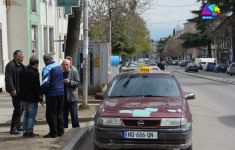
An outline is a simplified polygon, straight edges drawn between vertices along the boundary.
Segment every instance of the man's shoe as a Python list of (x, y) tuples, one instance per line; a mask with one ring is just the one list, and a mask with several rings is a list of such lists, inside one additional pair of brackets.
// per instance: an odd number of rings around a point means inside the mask
[(29, 138), (27, 137), (35, 137), (40, 135), (38, 134), (36, 134), (31, 132), (29, 133), (25, 133), (24, 132), (23, 137)]
[(22, 127), (17, 127), (17, 130), (20, 131), (24, 131), (24, 128)]
[(59, 133), (58, 136), (60, 136), (60, 137), (64, 135), (64, 133)]
[(43, 138), (56, 138), (57, 136), (58, 135), (54, 135), (46, 134), (48, 135), (44, 135)]
[(20, 133), (16, 128), (15, 126), (14, 128), (10, 130), (10, 134), (14, 134), (15, 135), (20, 134)]

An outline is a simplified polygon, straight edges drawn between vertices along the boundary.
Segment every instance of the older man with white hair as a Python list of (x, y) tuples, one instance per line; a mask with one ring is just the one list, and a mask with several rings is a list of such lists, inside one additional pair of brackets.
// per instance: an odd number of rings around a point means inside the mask
[(71, 66), (71, 60), (67, 59), (64, 59), (62, 63), (62, 67), (64, 72), (64, 87), (65, 91), (64, 96), (64, 127), (67, 128), (68, 128), (68, 116), (70, 112), (72, 122), (72, 126), (73, 128), (80, 127), (78, 119), (78, 117), (77, 110), (78, 112), (77, 105), (78, 96), (77, 93), (77, 88), (79, 85), (80, 81), (78, 72), (76, 68)]

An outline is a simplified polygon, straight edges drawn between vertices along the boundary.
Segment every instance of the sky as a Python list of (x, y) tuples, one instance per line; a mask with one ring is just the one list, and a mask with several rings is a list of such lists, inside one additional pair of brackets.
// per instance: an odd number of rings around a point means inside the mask
[(200, 3), (197, 2), (197, 0), (152, 0), (150, 8), (142, 14), (142, 15), (145, 20), (147, 24), (147, 26), (150, 32), (151, 39), (155, 40), (159, 40), (160, 38), (167, 37), (171, 34), (172, 34), (174, 28), (183, 28), (183, 23), (187, 22), (187, 19), (193, 18), (195, 16), (190, 12), (193, 10), (198, 10), (200, 7)]

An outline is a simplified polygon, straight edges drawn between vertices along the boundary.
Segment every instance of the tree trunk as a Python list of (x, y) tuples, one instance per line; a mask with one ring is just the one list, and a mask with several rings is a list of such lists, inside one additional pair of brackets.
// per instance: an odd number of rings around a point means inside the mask
[(212, 58), (212, 52), (211, 47), (211, 43), (208, 43), (208, 57), (211, 58)]
[(81, 0), (81, 4), (80, 7), (74, 7), (73, 10), (73, 15), (70, 15), (68, 21), (68, 25), (67, 36), (66, 45), (65, 56), (71, 56), (73, 59), (73, 65), (76, 66), (77, 62), (77, 55), (79, 44), (80, 27), (82, 12), (82, 4), (83, 0)]

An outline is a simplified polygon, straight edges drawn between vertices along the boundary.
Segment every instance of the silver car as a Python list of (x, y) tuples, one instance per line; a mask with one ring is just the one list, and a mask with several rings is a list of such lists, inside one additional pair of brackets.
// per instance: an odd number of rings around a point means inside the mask
[(235, 63), (230, 64), (227, 68), (227, 72), (226, 70), (227, 74), (231, 75), (229, 76), (235, 75)]

